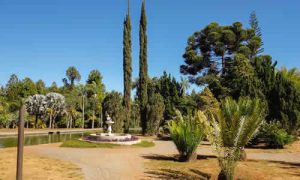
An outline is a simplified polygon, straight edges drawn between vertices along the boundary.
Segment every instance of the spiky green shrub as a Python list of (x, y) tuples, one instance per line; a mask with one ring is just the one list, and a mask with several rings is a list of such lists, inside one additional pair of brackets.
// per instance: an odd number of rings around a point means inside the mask
[[(196, 159), (197, 155), (196, 154), (196, 150), (201, 141), (203, 137), (203, 134), (202, 127), (197, 120), (198, 113), (194, 116), (190, 115), (183, 117), (179, 111), (176, 111), (177, 117), (175, 120), (171, 120), (168, 124), (169, 129), (171, 137), (179, 152), (179, 160), (182, 161), (190, 161)], [(206, 116), (202, 116), (201, 118), (205, 117)]]
[(240, 157), (241, 152), (252, 137), (257, 131), (261, 124), (265, 116), (264, 109), (260, 100), (258, 99), (240, 98), (237, 102), (230, 98), (226, 98), (222, 101), (221, 110), (211, 118), (211, 125), (213, 126), (213, 130), (210, 135), (210, 139), (218, 155), (219, 164), (221, 171), (219, 175), (219, 179), (232, 180), (234, 176), (234, 171), (236, 164)]

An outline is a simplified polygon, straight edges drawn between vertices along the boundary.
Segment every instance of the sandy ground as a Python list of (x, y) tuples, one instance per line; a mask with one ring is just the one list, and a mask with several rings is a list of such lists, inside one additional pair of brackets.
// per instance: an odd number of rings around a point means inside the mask
[[(146, 169), (144, 165), (151, 160), (144, 157), (159, 155), (170, 155), (177, 154), (177, 151), (173, 143), (169, 141), (155, 141), (156, 146), (149, 148), (123, 148), (107, 149), (103, 148), (89, 149), (84, 149), (78, 148), (74, 149), (70, 148), (60, 148), (58, 144), (34, 146), (30, 147), (30, 149), (38, 154), (45, 156), (73, 162), (80, 167), (85, 175), (85, 179), (90, 180), (102, 179), (104, 180), (108, 179), (113, 180), (140, 179), (145, 178), (145, 174)], [(257, 160), (280, 161), (291, 163), (300, 163), (300, 153), (296, 152), (290, 153), (270, 153), (261, 151), (252, 153), (250, 149), (247, 155), (249, 160)], [(213, 153), (209, 146), (200, 146), (198, 150), (198, 154), (205, 155), (213, 155)]]
[[(32, 146), (28, 146), (24, 149), (27, 155), (27, 159), (25, 156), (25, 163), (32, 165), (24, 165), (28, 168), (26, 177), (34, 177), (30, 179), (45, 179), (43, 177), (51, 177), (51, 179), (67, 179), (71, 177), (80, 179), (81, 177), (79, 168), (81, 169), (84, 175), (84, 179), (91, 180), (114, 180), (151, 179), (155, 179), (159, 176), (149, 177), (146, 172), (149, 170), (147, 164), (157, 161), (152, 157), (163, 156), (172, 156), (178, 153), (173, 143), (169, 141), (155, 141), (156, 146), (149, 148), (141, 148), (123, 147), (110, 149), (108, 148), (93, 148), (89, 149), (77, 148), (62, 148), (58, 146), (61, 144), (52, 144)], [(288, 168), (278, 167), (276, 164), (277, 171), (283, 174), (289, 172), (296, 174), (299, 179), (300, 173), (296, 168), (300, 169), (300, 154), (298, 150), (293, 151), (286, 149), (290, 151), (271, 152), (262, 150), (256, 150), (250, 149), (245, 151), (247, 151), (248, 162), (238, 166), (245, 171), (250, 166), (252, 167), (252, 171), (260, 171), (261, 168), (273, 168), (271, 163), (261, 163), (265, 161), (270, 162), (277, 161), (288, 164), (294, 164), (294, 167), (288, 166), (287, 167), (295, 169), (288, 170)], [(2, 152), (7, 151), (15, 151), (15, 147), (8, 150), (0, 150), (0, 179), (14, 179), (14, 174), (13, 170), (15, 166), (12, 162), (6, 162), (6, 159), (14, 159), (15, 157), (6, 158)], [(212, 160), (196, 161), (195, 168), (207, 163), (207, 167), (202, 168), (213, 169), (213, 172), (219, 169), (210, 167), (217, 167), (217, 162), (215, 158)], [(214, 154), (208, 145), (201, 145), (198, 150), (198, 154), (209, 156)], [(45, 170), (44, 174), (35, 175), (38, 170), (43, 169)], [(295, 146), (299, 147), (300, 142), (298, 141)], [(178, 164), (178, 167), (183, 166), (184, 168), (184, 164)], [(8, 164), (10, 164), (8, 168), (3, 164)], [(45, 172), (50, 176), (45, 176)], [(207, 172), (211, 172), (209, 169)]]
[[(46, 179), (50, 180), (59, 179), (73, 179), (77, 180), (84, 179), (82, 172), (80, 167), (72, 163), (52, 158), (44, 157), (45, 156), (40, 156), (34, 153), (27, 148), (25, 148), (24, 154), (23, 177), (24, 180), (37, 180)], [(7, 148), (3, 149), (0, 149), (0, 180), (14, 180), (16, 176), (16, 148)]]

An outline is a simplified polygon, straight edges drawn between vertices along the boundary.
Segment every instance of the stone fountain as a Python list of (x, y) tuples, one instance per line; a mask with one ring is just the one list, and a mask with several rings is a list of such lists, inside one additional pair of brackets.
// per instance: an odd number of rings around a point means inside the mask
[(128, 134), (112, 133), (112, 127), (111, 127), (114, 123), (108, 114), (105, 122), (107, 125), (107, 133), (103, 133), (91, 134), (83, 140), (95, 143), (107, 143), (118, 144), (129, 145), (136, 144), (140, 142), (140, 139), (135, 136)]

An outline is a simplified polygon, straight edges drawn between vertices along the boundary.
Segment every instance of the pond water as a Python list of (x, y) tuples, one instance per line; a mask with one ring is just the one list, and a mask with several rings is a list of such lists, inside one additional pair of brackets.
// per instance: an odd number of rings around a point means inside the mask
[[(46, 144), (60, 142), (76, 139), (83, 137), (84, 134), (82, 133), (65, 133), (63, 134), (58, 134), (40, 135), (25, 135), (24, 142), (24, 146), (29, 145)], [(17, 136), (12, 136), (10, 137), (0, 137), (0, 148), (12, 147), (16, 147), (17, 145)]]

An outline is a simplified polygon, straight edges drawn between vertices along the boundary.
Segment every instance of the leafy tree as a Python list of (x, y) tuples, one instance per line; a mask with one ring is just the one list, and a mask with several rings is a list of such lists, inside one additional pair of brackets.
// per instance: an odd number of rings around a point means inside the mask
[(31, 96), (37, 93), (37, 90), (35, 84), (30, 78), (26, 77), (26, 78), (22, 80), (21, 84), (22, 90), (21, 88), (20, 96), (23, 98), (28, 98), (26, 97)]
[(36, 86), (37, 93), (40, 94), (45, 94), (46, 92), (46, 86), (43, 80), (39, 80), (37, 81), (35, 86)]
[(102, 77), (101, 73), (97, 70), (92, 70), (89, 74), (87, 81), (87, 84), (92, 84), (93, 82), (97, 84), (97, 85), (101, 85), (99, 84), (103, 85), (102, 82), (103, 77)]
[(181, 89), (180, 90), (182, 95), (184, 96), (185, 95), (187, 90), (190, 88), (190, 84), (188, 80), (188, 79), (181, 77), (180, 80), (180, 85)]
[(180, 109), (179, 104), (180, 106), (180, 101), (181, 93), (182, 87), (181, 89), (180, 83), (177, 82), (173, 76), (172, 78), (170, 73), (169, 76), (165, 71), (162, 76), (158, 79), (157, 86), (157, 92), (159, 92), (162, 96), (164, 98), (165, 110), (164, 115), (164, 119), (169, 120), (170, 120), (176, 115), (175, 110), (176, 109)]
[(240, 22), (236, 22), (229, 26), (221, 26), (216, 23), (212, 23), (208, 25), (203, 29), (195, 33), (190, 37), (188, 39), (186, 50), (183, 56), (185, 60), (185, 64), (180, 66), (180, 71), (185, 75), (190, 75), (190, 81), (199, 85), (209, 84), (213, 82), (218, 79), (218, 75), (222, 75), (226, 74), (228, 66), (232, 63), (234, 54), (238, 53), (242, 54), (248, 58), (250, 58), (251, 54), (257, 50), (261, 41), (260, 37), (256, 36), (253, 29), (245, 29)]
[(58, 87), (56, 82), (53, 82), (49, 88), (48, 89), (49, 92), (52, 92), (59, 93), (60, 91)]
[(20, 99), (19, 96), (20, 93), (22, 88), (21, 85), (20, 81), (17, 76), (18, 75), (12, 74), (10, 77), (10, 78), (7, 84), (6, 85), (6, 94), (8, 101), (16, 101)]
[(165, 108), (163, 97), (158, 93), (151, 93), (149, 97), (149, 100), (147, 106), (147, 134), (150, 135), (154, 135), (158, 133), (159, 127), (163, 119), (163, 115)]
[(102, 77), (101, 73), (97, 70), (94, 70), (90, 72), (87, 82), (86, 89), (86, 94), (89, 102), (90, 102), (89, 106), (92, 107), (89, 109), (92, 109), (92, 128), (94, 128), (94, 122), (98, 111), (99, 117), (99, 126), (100, 126), (102, 119), (102, 105), (101, 105), (105, 96), (105, 87), (102, 81)]
[(86, 96), (87, 92), (86, 87), (85, 85), (80, 84), (78, 88), (78, 93), (81, 99), (80, 106), (80, 107), (82, 111), (82, 128), (84, 128), (85, 122), (85, 112)]
[(79, 96), (78, 88), (76, 87), (64, 94), (65, 98), (65, 106), (66, 124), (67, 128), (71, 128), (75, 126), (75, 121), (79, 116), (79, 112), (76, 110), (80, 108), (81, 99), (77, 97)]
[(205, 88), (201, 94), (200, 95), (198, 99), (196, 100), (197, 102), (198, 109), (206, 113), (213, 113), (218, 111), (220, 107), (220, 105), (218, 101), (214, 96), (210, 90), (208, 89), (210, 88)]
[(139, 103), (137, 99), (136, 98), (133, 102), (132, 104), (131, 102), (131, 116), (130, 127), (137, 128), (135, 127), (140, 127), (140, 116)]
[[(250, 15), (249, 23), (251, 28), (254, 29), (255, 35), (258, 37), (262, 38), (261, 28), (259, 26), (259, 22), (255, 11), (252, 11)], [(263, 46), (263, 42), (261, 40), (260, 44), (257, 44), (261, 47), (260, 48), (256, 49), (251, 56), (252, 57), (254, 57), (259, 54), (263, 52), (265, 50), (262, 47)]]
[(0, 127), (9, 128), (12, 123), (16, 120), (16, 117), (15, 113), (11, 113), (9, 110), (9, 103), (2, 97), (1, 96), (0, 103)]
[(226, 98), (222, 102), (221, 107), (221, 111), (213, 116), (211, 118), (213, 130), (210, 135), (210, 139), (212, 143), (218, 154), (219, 165), (221, 169), (218, 179), (222, 179), (231, 180), (234, 178), (234, 171), (236, 164), (237, 160), (240, 158), (240, 154), (244, 147), (249, 141), (252, 137), (257, 131), (261, 124), (264, 119), (265, 115), (264, 109), (260, 100), (258, 99), (251, 100), (250, 98), (240, 98), (237, 102), (231, 98)]
[(125, 116), (125, 112), (124, 108), (122, 104), (122, 95), (119, 93), (114, 91), (110, 93), (104, 98), (102, 105), (103, 107), (103, 114), (107, 115), (105, 116), (109, 115), (115, 123), (114, 124), (112, 127), (112, 131), (118, 133), (119, 133), (123, 132)]
[(57, 116), (62, 115), (65, 111), (65, 98), (63, 95), (56, 93), (48, 93), (46, 96), (46, 101), (47, 113), (49, 117), (49, 128), (53, 128), (56, 120)]
[(73, 88), (74, 86), (75, 81), (80, 81), (81, 77), (81, 76), (79, 72), (76, 68), (77, 67), (72, 66), (68, 68), (66, 72), (66, 76), (68, 77), (63, 79), (63, 83), (64, 83), (66, 87), (70, 87)]
[(296, 68), (291, 68), (289, 71), (286, 67), (282, 67), (280, 70), (280, 71), (282, 74), (282, 76), (292, 82), (295, 87), (299, 90), (300, 88), (300, 71)]
[(30, 96), (26, 99), (25, 104), (27, 112), (31, 115), (34, 115), (35, 117), (35, 123), (34, 127), (37, 128), (37, 126), (38, 118), (42, 116), (46, 113), (47, 109), (47, 105), (46, 98), (44, 95), (35, 94), (37, 95)]
[(140, 112), (141, 120), (141, 124), (143, 132), (145, 135), (147, 128), (146, 106), (147, 105), (148, 99), (147, 87), (148, 79), (148, 73), (147, 52), (147, 33), (146, 35), (147, 29), (147, 24), (145, 8), (145, 1), (143, 0), (142, 4), (140, 21), (139, 42), (140, 46), (139, 63), (139, 80), (138, 93), (140, 104), (140, 108), (141, 114)]
[(300, 126), (300, 93), (299, 91), (293, 84), (290, 79), (285, 78), (282, 72), (278, 72), (276, 75), (276, 79), (274, 88), (271, 93), (271, 97), (269, 104), (269, 108), (271, 113), (269, 113), (268, 118), (270, 120), (276, 119), (279, 120), (284, 129), (290, 134), (296, 134)]
[[(255, 70), (248, 59), (242, 54), (236, 54), (233, 61), (232, 65), (228, 70), (226, 76), (223, 76), (219, 79), (223, 89), (225, 86), (227, 93), (224, 94), (234, 97), (232, 98), (237, 99), (242, 96), (246, 96), (257, 97), (261, 96), (262, 93), (258, 87), (259, 80), (255, 76)], [(216, 93), (218, 97), (222, 97), (225, 95), (220, 95)], [(212, 85), (209, 86), (212, 87)]]
[(124, 102), (123, 102), (126, 112), (127, 115), (125, 124), (124, 128), (125, 132), (129, 131), (130, 114), (131, 108), (131, 91), (132, 81), (131, 83), (132, 75), (132, 51), (131, 32), (131, 22), (130, 17), (129, 0), (128, 3), (128, 11), (126, 15), (126, 17), (124, 21), (123, 40), (123, 68), (124, 88), (124, 99), (123, 97)]

